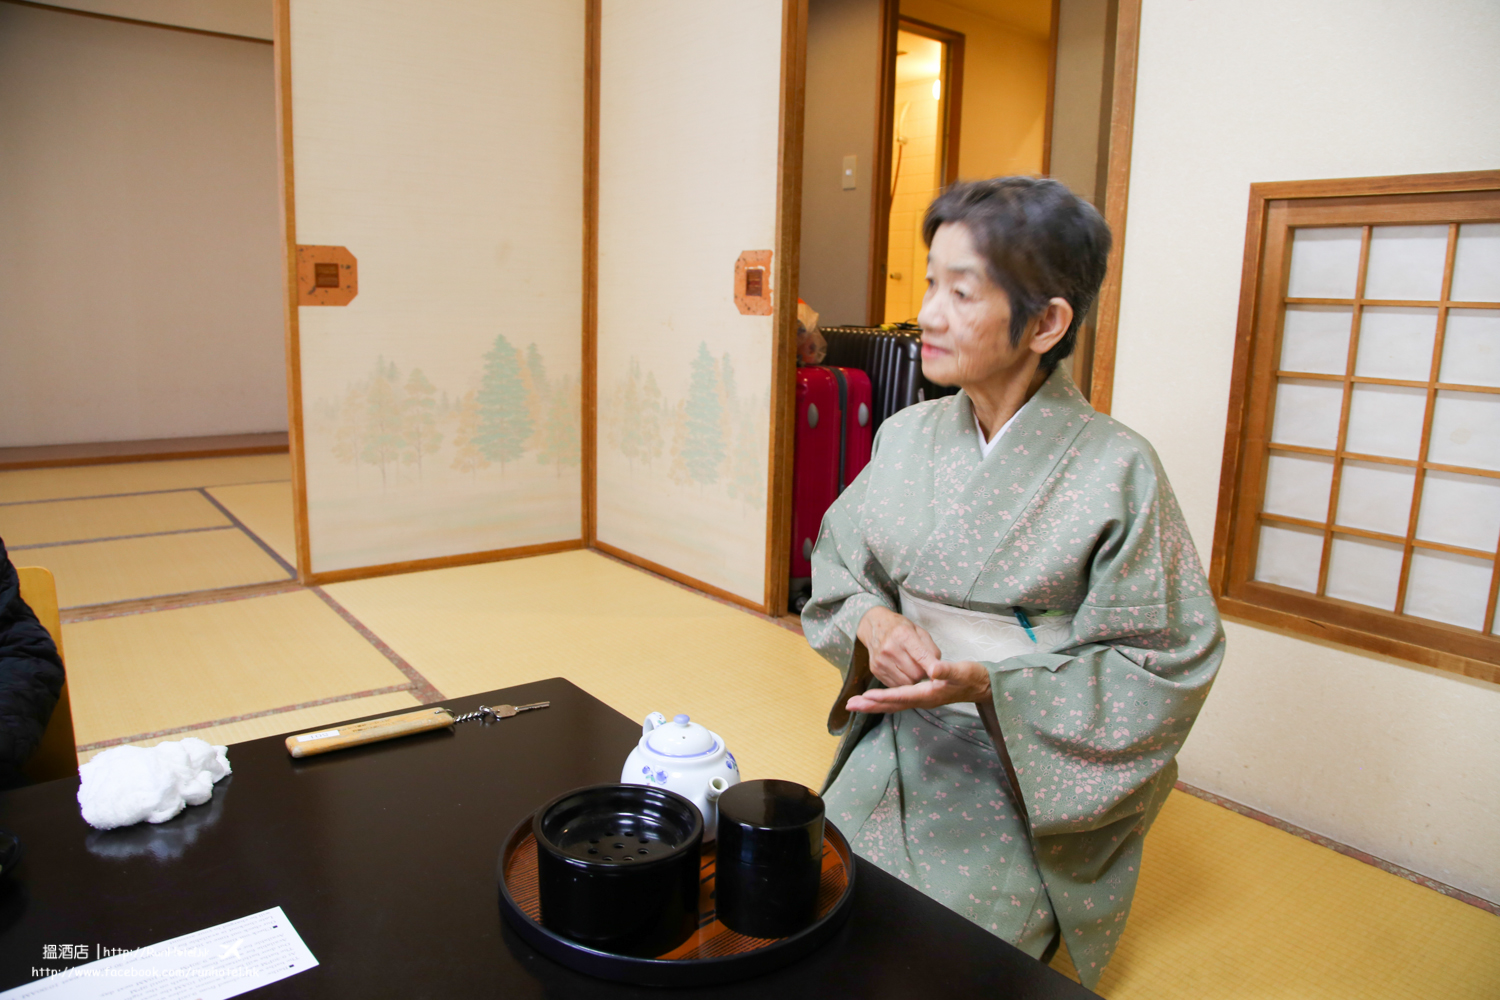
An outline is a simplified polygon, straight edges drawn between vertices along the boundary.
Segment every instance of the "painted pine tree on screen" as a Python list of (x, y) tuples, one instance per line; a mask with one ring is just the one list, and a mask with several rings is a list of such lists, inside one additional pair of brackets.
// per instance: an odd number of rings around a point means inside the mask
[(402, 434), (404, 446), (401, 457), (404, 464), (415, 464), (418, 478), (422, 479), (422, 468), (423, 458), (438, 450), (442, 442), (442, 435), (437, 429), (436, 390), (419, 367), (413, 370), (406, 381), (402, 418)]
[(543, 444), (538, 455), (538, 462), (542, 464), (554, 464), (559, 478), (564, 467), (576, 467), (580, 465), (581, 451), (579, 428), (579, 416), (581, 405), (581, 395), (579, 384), (573, 380), (566, 380), (563, 384), (553, 387), (550, 406), (544, 427)]
[(399, 374), (393, 361), (387, 366), (382, 359), (377, 362), (375, 374), (370, 383), (366, 398), (365, 430), (361, 438), (360, 456), (366, 463), (379, 466), (383, 489), (387, 484), (387, 466), (398, 459), (402, 443), (402, 420), (401, 403), (395, 387)]
[(455, 470), (475, 476), (480, 469), (489, 467), (490, 463), (484, 456), (474, 439), (479, 429), (479, 405), (477, 399), (477, 390), (470, 390), (461, 399), (457, 407), (457, 424), (453, 439), (455, 454), (451, 467)]
[(719, 476), (719, 468), (725, 453), (722, 420), (724, 409), (720, 394), (721, 390), (719, 364), (709, 351), (705, 342), (700, 342), (699, 350), (692, 364), (688, 398), (683, 409), (684, 420), (681, 426), (684, 440), (680, 450), (684, 470), (690, 479), (701, 486), (717, 483)]
[(519, 354), (502, 334), (496, 337), (493, 347), (484, 357), (485, 364), (478, 399), (480, 410), (480, 425), (475, 440), (486, 459), (500, 464), (503, 473), (505, 464), (520, 457), (532, 432), (532, 422), (528, 407)]

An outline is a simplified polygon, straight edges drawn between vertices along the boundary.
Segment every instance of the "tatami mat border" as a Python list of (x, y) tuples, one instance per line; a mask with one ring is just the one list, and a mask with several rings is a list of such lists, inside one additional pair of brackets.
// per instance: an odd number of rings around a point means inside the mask
[(203, 722), (111, 739), (77, 746), (78, 753), (89, 752), (140, 741), (182, 734), (190, 734), (194, 731), (326, 705), (357, 700), (380, 695), (412, 691), (414, 684), (406, 683), (346, 694)]
[[(209, 487), (199, 487), (197, 491), (237, 528), (253, 541), (265, 553), (294, 578), (298, 576), (297, 568), (289, 563), (257, 534), (249, 529), (245, 524), (222, 503), (208, 492)], [(247, 484), (232, 484), (236, 485), (249, 485)]]
[(266, 480), (248, 480), (243, 482), (217, 483), (207, 487), (177, 487), (166, 489), (90, 495), (52, 497), (30, 500), (8, 501), (0, 501), (0, 507), (41, 504), (77, 500), (109, 499), (126, 497), (156, 495), (170, 493), (197, 492), (206, 489), (234, 485), (251, 485), (269, 483), (283, 483), (291, 481), (284, 478)]
[(320, 587), (315, 586), (309, 589), (382, 654), (411, 681), (410, 692), (424, 705), (444, 700), (445, 696), (431, 682), (335, 599)]
[(1227, 798), (1183, 782), (1177, 781), (1174, 788), (1208, 802), (1270, 826), (1412, 882), (1500, 917), (1500, 903), (1493, 902), (1413, 871)]
[(75, 607), (60, 611), (61, 623), (66, 624), (142, 614), (277, 595), (305, 589), (295, 579), (211, 590), (198, 591), (133, 600)]
[(156, 532), (148, 532), (123, 535), (9, 546), (6, 546), (10, 552), (18, 552), (33, 549), (50, 548), (143, 538), (206, 532), (235, 530), (236, 525), (215, 525), (205, 527), (178, 529)]

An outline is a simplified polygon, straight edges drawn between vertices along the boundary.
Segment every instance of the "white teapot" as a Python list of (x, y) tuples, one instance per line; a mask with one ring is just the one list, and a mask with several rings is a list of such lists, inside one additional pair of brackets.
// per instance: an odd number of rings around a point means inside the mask
[(719, 736), (698, 723), (693, 723), (687, 714), (677, 714), (670, 723), (661, 713), (653, 713), (644, 720), (642, 737), (625, 761), (621, 783), (664, 787), (694, 802), (704, 819), (704, 842), (715, 839), (717, 827), (717, 800), (724, 791), (741, 780), (736, 761)]

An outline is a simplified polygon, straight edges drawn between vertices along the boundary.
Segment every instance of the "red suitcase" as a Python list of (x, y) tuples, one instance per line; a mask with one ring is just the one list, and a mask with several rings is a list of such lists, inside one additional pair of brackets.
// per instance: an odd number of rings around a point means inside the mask
[(794, 606), (799, 609), (811, 584), (810, 557), (824, 514), (835, 499), (869, 462), (873, 435), (872, 391), (869, 377), (859, 369), (809, 366), (797, 369), (793, 496), (793, 519), (791, 571)]

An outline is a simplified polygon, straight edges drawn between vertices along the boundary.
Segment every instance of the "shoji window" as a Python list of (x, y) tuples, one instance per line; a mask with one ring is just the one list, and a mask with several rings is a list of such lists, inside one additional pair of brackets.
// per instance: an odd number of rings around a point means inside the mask
[(1500, 679), (1500, 627), (1496, 617), (1500, 570), (1500, 173), (1254, 186), (1213, 578), (1226, 612), (1489, 679)]

